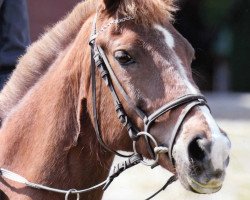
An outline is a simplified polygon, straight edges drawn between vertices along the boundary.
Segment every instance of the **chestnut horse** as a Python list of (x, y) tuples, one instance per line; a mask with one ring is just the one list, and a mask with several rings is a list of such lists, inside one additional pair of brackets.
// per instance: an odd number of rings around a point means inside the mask
[[(186, 189), (205, 194), (217, 192), (222, 186), (229, 159), (230, 141), (224, 132), (218, 127), (192, 78), (191, 63), (194, 58), (194, 49), (173, 27), (171, 14), (175, 9), (172, 0), (90, 0), (81, 3), (62, 21), (57, 24), (37, 42), (32, 45), (20, 60), (16, 69), (0, 94), (0, 116), (2, 123), (0, 135), (0, 189), (3, 193), (0, 199), (33, 199), (37, 200), (71, 198), (78, 190), (96, 185), (107, 177), (115, 154), (119, 150), (135, 153), (123, 167), (118, 167), (118, 173), (135, 164), (149, 162), (143, 158), (152, 158), (154, 166), (158, 164), (175, 174)], [(82, 199), (101, 199), (104, 190), (99, 188), (94, 191), (80, 194)], [(37, 190), (42, 185), (67, 191), (65, 195), (43, 189)], [(102, 72), (95, 75), (95, 65)], [(30, 183), (37, 183), (34, 189)], [(105, 183), (110, 183), (111, 177)], [(136, 157), (137, 161), (131, 160)]]

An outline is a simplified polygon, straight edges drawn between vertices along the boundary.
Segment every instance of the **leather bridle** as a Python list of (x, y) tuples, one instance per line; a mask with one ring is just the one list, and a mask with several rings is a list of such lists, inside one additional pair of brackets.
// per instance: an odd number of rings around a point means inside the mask
[[(140, 158), (135, 164), (141, 163), (148, 166), (154, 167), (158, 165), (159, 155), (161, 153), (168, 153), (168, 156), (172, 164), (175, 165), (172, 153), (174, 145), (178, 136), (179, 130), (185, 119), (193, 108), (197, 106), (208, 106), (205, 97), (200, 94), (189, 94), (182, 96), (177, 99), (165, 104), (148, 116), (140, 108), (136, 106), (134, 102), (125, 91), (114, 72), (103, 49), (98, 45), (96, 43), (96, 39), (100, 32), (102, 32), (108, 28), (112, 24), (116, 24), (133, 19), (129, 17), (126, 17), (120, 20), (115, 20), (111, 22), (97, 33), (96, 26), (97, 15), (96, 15), (93, 25), (91, 38), (89, 43), (91, 47), (91, 67), (92, 89), (92, 102), (94, 121), (94, 126), (97, 138), (100, 144), (107, 150), (119, 156), (131, 158), (136, 155), (140, 155)], [(127, 156), (109, 148), (103, 140), (98, 124), (98, 119), (96, 103), (96, 68), (97, 68), (106, 85), (110, 91), (118, 118), (123, 126), (127, 129), (129, 136), (133, 142), (133, 146), (134, 154)], [(149, 133), (151, 125), (162, 115), (181, 106), (185, 106), (182, 111), (174, 127), (168, 147), (164, 147), (158, 146), (157, 142), (153, 136)], [(143, 122), (144, 126), (143, 130), (141, 130), (133, 124), (126, 112), (116, 92), (115, 88), (117, 88), (119, 93), (120, 93), (127, 104), (139, 117)], [(154, 160), (154, 162), (150, 164), (144, 161), (143, 157), (136, 149), (136, 143), (141, 136), (145, 137), (147, 145), (147, 148), (151, 156)], [(174, 181), (177, 180), (177, 176), (172, 176), (162, 188), (150, 197), (148, 199), (152, 198)], [(110, 174), (110, 180), (107, 186), (111, 183), (114, 178), (118, 176), (115, 172)], [(151, 142), (155, 145), (153, 149)], [(127, 167), (123, 167), (124, 171)]]
[[(140, 108), (135, 105), (133, 100), (129, 97), (116, 76), (102, 48), (96, 44), (96, 38), (100, 33), (104, 31), (113, 24), (117, 24), (134, 19), (130, 17), (124, 17), (124, 18), (112, 21), (103, 27), (98, 33), (96, 29), (97, 14), (93, 23), (92, 35), (89, 43), (91, 47), (91, 62), (92, 96), (92, 101), (94, 125), (96, 136), (100, 144), (108, 151), (122, 157), (126, 157), (127, 159), (115, 166), (106, 180), (101, 183), (89, 188), (81, 190), (72, 189), (68, 190), (63, 190), (49, 187), (39, 184), (33, 183), (21, 176), (6, 169), (0, 168), (0, 176), (25, 185), (32, 188), (44, 190), (52, 192), (65, 194), (65, 200), (68, 200), (71, 194), (77, 194), (77, 200), (81, 199), (79, 194), (91, 191), (103, 186), (104, 191), (109, 186), (112, 181), (127, 169), (132, 167), (140, 163), (153, 167), (158, 166), (159, 154), (167, 154), (172, 164), (175, 165), (172, 153), (175, 143), (179, 133), (179, 130), (185, 119), (193, 108), (197, 106), (208, 106), (205, 97), (199, 94), (188, 94), (165, 104), (148, 116)], [(115, 109), (119, 120), (123, 126), (127, 129), (129, 136), (133, 142), (133, 147), (134, 153), (130, 155), (125, 155), (109, 148), (105, 143), (102, 138), (98, 123), (98, 117), (96, 103), (96, 67), (100, 73), (102, 78), (109, 89), (113, 100)], [(164, 146), (159, 146), (155, 138), (150, 133), (151, 126), (159, 117), (168, 112), (181, 106), (185, 106), (182, 111), (174, 127), (171, 138), (169, 142), (168, 147)], [(128, 105), (139, 117), (143, 122), (144, 126), (143, 130), (141, 130), (133, 124), (126, 112), (120, 100), (116, 91), (116, 87)], [(154, 162), (152, 163), (147, 163), (139, 152), (137, 152), (136, 145), (137, 142), (140, 137), (144, 137), (147, 144), (147, 148)], [(159, 190), (146, 200), (148, 200), (152, 198), (167, 187), (167, 186), (178, 179), (175, 175), (168, 179), (167, 183)]]
[[(199, 106), (207, 105), (206, 100), (204, 96), (199, 94), (188, 94), (181, 97), (165, 104), (148, 116), (145, 113), (145, 112), (135, 105), (134, 101), (131, 99), (122, 86), (114, 72), (111, 66), (105, 53), (101, 47), (96, 44), (96, 38), (98, 34), (96, 30), (96, 16), (95, 18), (92, 33), (90, 40), (91, 52), (91, 56), (92, 60), (91, 65), (92, 91), (92, 102), (94, 121), (94, 125), (97, 138), (100, 144), (107, 150), (119, 156), (124, 157), (131, 157), (122, 154), (109, 148), (102, 139), (102, 135), (99, 129), (98, 122), (97, 110), (96, 105), (96, 82), (95, 78), (96, 74), (96, 68), (97, 68), (102, 78), (109, 89), (112, 96), (113, 101), (114, 105), (118, 118), (123, 126), (127, 129), (129, 136), (133, 142), (134, 154), (138, 153), (136, 150), (136, 143), (140, 136), (144, 136), (146, 140), (147, 144), (147, 148), (151, 156), (156, 161), (149, 166), (155, 166), (158, 161), (158, 154), (156, 154), (160, 148), (164, 153), (168, 153), (170, 161), (174, 164), (172, 153), (173, 147), (175, 143), (180, 128), (183, 122), (188, 114), (194, 107)], [(173, 130), (172, 137), (169, 143), (169, 147), (159, 147), (156, 141), (153, 136), (149, 133), (151, 125), (161, 116), (165, 113), (184, 105), (186, 105), (178, 119), (176, 124)], [(139, 130), (139, 128), (134, 125), (132, 121), (127, 114), (116, 92), (115, 87), (122, 96), (126, 103), (139, 117), (143, 122), (144, 126), (143, 130)], [(127, 20), (131, 20), (133, 18), (126, 17)], [(153, 149), (151, 145), (152, 141), (154, 145)], [(150, 165), (143, 161), (142, 161), (143, 164)], [(121, 22), (116, 20), (116, 23), (121, 23)]]

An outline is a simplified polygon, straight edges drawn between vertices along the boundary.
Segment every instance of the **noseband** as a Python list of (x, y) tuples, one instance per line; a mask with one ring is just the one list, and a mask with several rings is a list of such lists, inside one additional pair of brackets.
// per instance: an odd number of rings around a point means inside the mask
[[(22, 176), (2, 168), (0, 168), (0, 176), (4, 177), (8, 179), (25, 185), (32, 188), (44, 190), (52, 192), (65, 194), (65, 200), (68, 200), (70, 195), (75, 194), (77, 195), (77, 200), (81, 199), (79, 194), (91, 191), (100, 187), (104, 186), (104, 190), (109, 186), (114, 179), (127, 169), (141, 163), (148, 166), (154, 167), (158, 165), (159, 157), (161, 153), (167, 154), (172, 164), (175, 165), (172, 153), (179, 131), (185, 119), (192, 109), (197, 106), (207, 106), (205, 97), (201, 95), (191, 94), (186, 95), (165, 104), (148, 116), (140, 108), (136, 106), (134, 102), (127, 94), (120, 83), (113, 70), (103, 49), (96, 44), (96, 38), (100, 33), (105, 31), (107, 28), (113, 24), (117, 24), (134, 19), (130, 17), (127, 17), (112, 21), (105, 26), (101, 28), (99, 32), (96, 31), (96, 27), (97, 15), (94, 20), (92, 33), (89, 43), (91, 47), (91, 68), (92, 90), (92, 101), (94, 124), (97, 139), (102, 146), (108, 151), (122, 157), (126, 157), (126, 160), (114, 167), (109, 176), (105, 181), (90, 188), (82, 190), (71, 189), (69, 190), (64, 190), (48, 187), (43, 185), (30, 182)], [(130, 137), (133, 143), (133, 149), (134, 153), (128, 156), (111, 149), (106, 145), (102, 138), (98, 123), (98, 118), (96, 104), (96, 67), (100, 73), (102, 78), (110, 91), (118, 118), (122, 125), (127, 129), (129, 137)], [(155, 120), (167, 112), (168, 112), (181, 106), (185, 106), (182, 111), (175, 125), (172, 133), (172, 137), (167, 147), (165, 146), (159, 146), (155, 138), (150, 133), (150, 129)], [(128, 105), (139, 117), (143, 122), (144, 126), (142, 130), (135, 126), (127, 114), (119, 98), (115, 89), (115, 86)], [(147, 163), (141, 154), (136, 150), (136, 144), (140, 137), (146, 138), (145, 139), (148, 151), (154, 161), (153, 163)], [(172, 176), (163, 187), (150, 197), (147, 200), (151, 199), (160, 192), (165, 189), (168, 185), (177, 180), (177, 176)]]

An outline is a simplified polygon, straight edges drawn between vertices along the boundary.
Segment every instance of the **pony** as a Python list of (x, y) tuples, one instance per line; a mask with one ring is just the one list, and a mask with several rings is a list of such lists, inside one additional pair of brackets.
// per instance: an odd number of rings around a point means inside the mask
[[(1, 120), (0, 139), (0, 189), (3, 193), (1, 199), (37, 199), (63, 199), (69, 199), (75, 195), (80, 199), (80, 189), (94, 186), (107, 178), (114, 157), (118, 150), (135, 153), (131, 156), (139, 156), (137, 161), (129, 162), (118, 168), (118, 173), (135, 164), (148, 162), (145, 158), (154, 160), (153, 167), (159, 165), (165, 169), (174, 173), (185, 188), (198, 193), (207, 194), (217, 192), (222, 186), (229, 161), (230, 141), (226, 134), (215, 122), (206, 103), (192, 77), (191, 64), (195, 56), (195, 51), (186, 39), (177, 32), (172, 24), (174, 11), (177, 9), (172, 0), (88, 0), (78, 4), (71, 13), (28, 48), (27, 53), (20, 59), (16, 69), (0, 94), (0, 116)], [(102, 199), (103, 191), (100, 187), (93, 191), (81, 194), (81, 199)], [(66, 195), (49, 191), (41, 185), (66, 191)], [(94, 74), (97, 66), (101, 73)], [(148, 122), (150, 116), (155, 119)]]

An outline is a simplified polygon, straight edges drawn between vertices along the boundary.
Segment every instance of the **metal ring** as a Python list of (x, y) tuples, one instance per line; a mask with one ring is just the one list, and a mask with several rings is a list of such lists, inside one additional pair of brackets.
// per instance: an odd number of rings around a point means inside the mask
[(76, 192), (78, 191), (75, 189), (71, 189), (69, 190), (68, 190), (65, 196), (65, 200), (69, 200), (70, 193), (71, 194), (76, 194), (77, 195), (77, 199), (75, 200), (80, 200), (80, 194)]
[[(155, 147), (158, 147), (158, 145), (156, 141), (152, 135), (147, 132), (140, 132), (136, 135), (139, 137), (140, 136), (144, 136), (142, 135), (146, 136), (151, 139), (152, 142), (154, 143)], [(140, 163), (145, 165), (148, 166), (154, 166), (158, 163), (159, 159), (159, 154), (156, 154), (156, 157), (153, 163), (149, 163), (143, 160), (139, 162), (142, 162)], [(138, 153), (136, 149), (136, 141), (133, 141), (133, 149), (135, 153)]]

